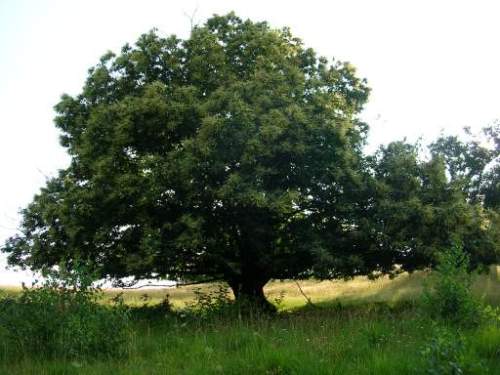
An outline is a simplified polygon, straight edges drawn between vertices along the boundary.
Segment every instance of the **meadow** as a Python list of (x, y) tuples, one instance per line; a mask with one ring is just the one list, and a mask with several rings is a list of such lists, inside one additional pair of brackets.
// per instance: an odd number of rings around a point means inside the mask
[[(393, 279), (386, 277), (371, 280), (366, 277), (357, 277), (351, 280), (332, 280), (322, 281), (312, 280), (290, 281), (273, 281), (267, 284), (264, 289), (266, 295), (270, 301), (275, 302), (283, 295), (283, 300), (279, 307), (280, 310), (292, 310), (303, 306), (308, 302), (300, 290), (315, 304), (329, 304), (336, 302), (347, 304), (378, 302), (393, 304), (403, 301), (417, 300), (422, 292), (427, 272), (419, 271), (411, 274), (404, 273)], [(220, 285), (216, 284), (201, 284), (174, 288), (146, 288), (126, 290), (124, 294), (125, 303), (132, 306), (141, 306), (146, 302), (150, 304), (160, 303), (168, 295), (171, 302), (176, 308), (183, 308), (195, 302), (197, 289), (207, 293), (217, 291)], [(481, 274), (476, 277), (473, 286), (474, 293), (479, 297), (494, 305), (500, 305), (500, 266), (491, 266), (489, 274)], [(104, 298), (112, 298), (124, 290), (109, 289), (105, 291)]]
[[(422, 272), (410, 275), (404, 274), (394, 279), (382, 278), (374, 281), (359, 277), (349, 281), (296, 281), (272, 282), (265, 289), (268, 299), (278, 306), (278, 315), (244, 314), (217, 306), (217, 299), (225, 292), (223, 286), (214, 284), (177, 288), (128, 290), (123, 295), (124, 302), (131, 307), (132, 336), (127, 345), (127, 355), (121, 358), (76, 359), (68, 360), (30, 356), (20, 357), (12, 361), (5, 359), (0, 365), (0, 374), (60, 374), (323, 374), (444, 374), (449, 373), (498, 374), (500, 367), (500, 329), (497, 321), (476, 327), (460, 329), (442, 322), (437, 322), (421, 310), (420, 303), (423, 285), (429, 274)], [(473, 288), (476, 295), (494, 306), (500, 305), (500, 281), (497, 268), (491, 274), (476, 276)], [(106, 290), (100, 302), (106, 304), (120, 292), (116, 290)], [(172, 311), (162, 304), (167, 293)], [(9, 289), (6, 293), (17, 294), (17, 290)], [(201, 307), (206, 311), (194, 312)]]

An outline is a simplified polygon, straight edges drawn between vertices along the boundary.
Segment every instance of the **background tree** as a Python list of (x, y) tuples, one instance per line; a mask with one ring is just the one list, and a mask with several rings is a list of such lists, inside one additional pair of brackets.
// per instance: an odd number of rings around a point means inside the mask
[(482, 129), (482, 135), (478, 135), (474, 136), (468, 128), (465, 128), (466, 137), (450, 136), (441, 135), (435, 142), (431, 143), (429, 147), (433, 156), (442, 158), (445, 163), (451, 182), (459, 186), (467, 195), (468, 199), (472, 202), (482, 202), (487, 207), (499, 207), (500, 195), (500, 124), (496, 123)]
[[(478, 210), (483, 218), (481, 230), (469, 235), (469, 243), (475, 251), (473, 255), (479, 255), (482, 260), (486, 260), (490, 263), (498, 262), (500, 251), (500, 123), (496, 122), (483, 128), (481, 134), (472, 134), (469, 128), (464, 128), (466, 137), (448, 136), (443, 135), (430, 145), (431, 152), (435, 158), (441, 158), (445, 164), (451, 183), (457, 188), (464, 192), (467, 201)], [(487, 240), (483, 235), (486, 228), (488, 233)]]
[(64, 262), (69, 269), (76, 260), (90, 262), (101, 276), (116, 279), (131, 275), (137, 279), (155, 277), (192, 280), (207, 278), (227, 281), (237, 298), (250, 298), (265, 304), (262, 288), (271, 278), (293, 278), (312, 268), (316, 243), (322, 243), (320, 225), (328, 214), (329, 226), (341, 231), (352, 219), (356, 192), (362, 191), (361, 149), (367, 127), (356, 118), (367, 98), (369, 91), (364, 80), (357, 78), (351, 64), (337, 62), (330, 66), (326, 58), (319, 58), (286, 30), (273, 30), (265, 23), (244, 22), (233, 14), (212, 17), (202, 26), (194, 28), (189, 39), (181, 40), (174, 36), (163, 38), (153, 31), (140, 37), (135, 46), (124, 45), (119, 55), (108, 53), (92, 68), (81, 93), (75, 97), (63, 95), (57, 107), (56, 126), (62, 131), (61, 142), (72, 158), (71, 165), (48, 183), (23, 212), (22, 233), (10, 239), (4, 248), (11, 263), (38, 269)]
[(484, 203), (486, 207), (494, 208), (498, 215), (500, 212), (500, 122), (497, 122), (492, 125), (484, 128), (483, 130), (492, 147), (492, 162), (490, 162), (490, 167), (485, 174), (484, 182), (481, 188), (481, 191), (484, 196)]
[(414, 270), (435, 265), (439, 253), (458, 244), (470, 255), (472, 267), (482, 264), (490, 264), (498, 261), (499, 250), (495, 227), (483, 205), (467, 200), (467, 192), (462, 189), (462, 185), (456, 183), (453, 176), (464, 175), (470, 171), (459, 169), (452, 176), (451, 181), (446, 174), (446, 159), (435, 155), (428, 160), (422, 160), (420, 145), (403, 142), (394, 142), (380, 149), (371, 160), (371, 167), (374, 178), (374, 202), (369, 213), (368, 228), (376, 235), (372, 242), (376, 244), (373, 261), (387, 258), (392, 260), (392, 264), (400, 266), (399, 270)]

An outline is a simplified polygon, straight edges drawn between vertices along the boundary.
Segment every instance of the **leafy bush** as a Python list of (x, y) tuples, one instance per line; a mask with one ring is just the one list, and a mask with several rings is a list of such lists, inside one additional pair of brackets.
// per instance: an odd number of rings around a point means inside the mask
[(470, 262), (468, 254), (464, 252), (461, 246), (456, 245), (452, 248), (442, 253), (439, 258), (435, 273), (433, 275), (430, 283), (427, 283), (424, 295), (425, 306), (432, 317), (439, 318), (449, 323), (464, 326), (475, 326), (479, 324), (484, 317), (484, 307), (481, 301), (474, 296), (471, 289), (472, 281), (472, 276), (469, 271)]
[(194, 289), (194, 302), (187, 305), (185, 310), (182, 311), (181, 316), (187, 317), (191, 317), (195, 319), (218, 320), (218, 319), (227, 320), (235, 319), (240, 320), (244, 318), (248, 320), (259, 319), (266, 319), (270, 316), (267, 311), (262, 309), (252, 301), (244, 299), (234, 300), (231, 298), (228, 288), (223, 284), (218, 284), (216, 288), (209, 291), (205, 291), (200, 288)]
[(229, 292), (226, 286), (219, 284), (216, 289), (207, 292), (200, 288), (196, 288), (194, 291), (194, 301), (191, 303), (186, 305), (186, 308), (182, 311), (181, 316), (186, 317), (191, 317), (197, 319), (227, 318), (234, 315), (232, 313), (234, 309), (234, 302), (230, 298)]
[(195, 302), (190, 306), (193, 310), (197, 311), (202, 314), (211, 314), (216, 313), (228, 306), (231, 302), (227, 288), (220, 283), (214, 291), (204, 292), (201, 288), (197, 288), (194, 290), (195, 298)]
[(15, 358), (21, 355), (66, 358), (80, 358), (110, 356), (120, 356), (126, 354), (130, 334), (128, 310), (121, 301), (112, 306), (104, 306), (97, 303), (99, 295), (98, 289), (91, 288), (88, 283), (79, 276), (61, 282), (51, 277), (40, 287), (24, 288), (18, 297), (3, 298), (0, 302), (0, 338), (3, 342), (2, 353), (5, 358)]
[(450, 331), (443, 328), (437, 328), (434, 336), (426, 347), (422, 350), (422, 354), (425, 360), (425, 373), (432, 375), (443, 375), (447, 374), (454, 375), (458, 375), (466, 373), (474, 373), (481, 369), (481, 364), (473, 361), (469, 360), (464, 337), (459, 333)]

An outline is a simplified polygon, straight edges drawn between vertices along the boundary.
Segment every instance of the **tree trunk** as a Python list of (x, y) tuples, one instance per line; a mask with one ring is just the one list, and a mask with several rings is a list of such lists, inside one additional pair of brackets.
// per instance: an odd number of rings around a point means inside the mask
[(272, 313), (276, 312), (276, 307), (267, 300), (264, 294), (263, 289), (264, 285), (270, 280), (235, 280), (227, 281), (234, 294), (236, 302), (246, 305), (248, 305), (249, 310), (253, 308), (265, 312)]

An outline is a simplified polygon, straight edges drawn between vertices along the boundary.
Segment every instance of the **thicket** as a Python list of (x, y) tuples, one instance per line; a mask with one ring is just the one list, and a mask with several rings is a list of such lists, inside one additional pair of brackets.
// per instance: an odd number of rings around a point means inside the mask
[(98, 303), (100, 296), (100, 289), (92, 287), (90, 278), (83, 273), (73, 273), (61, 278), (51, 274), (40, 286), (34, 285), (30, 288), (24, 286), (20, 294), (16, 296), (5, 296), (0, 299), (0, 356), (4, 360), (14, 360), (21, 357), (36, 358), (56, 358), (69, 359), (123, 356), (127, 354), (131, 334), (129, 310), (119, 299), (109, 306)]

